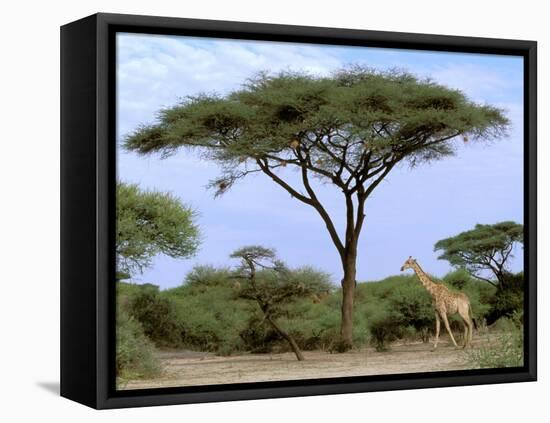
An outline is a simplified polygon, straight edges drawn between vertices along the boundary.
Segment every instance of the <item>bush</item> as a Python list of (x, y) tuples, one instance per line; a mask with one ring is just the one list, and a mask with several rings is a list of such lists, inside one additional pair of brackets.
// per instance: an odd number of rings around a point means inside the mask
[(506, 275), (504, 282), (496, 291), (495, 295), (489, 300), (490, 309), (487, 318), (487, 322), (489, 325), (503, 317), (512, 317), (515, 313), (519, 313), (523, 311), (524, 303), (524, 291), (523, 272), (516, 274), (510, 274)]
[(123, 384), (128, 379), (144, 378), (153, 377), (160, 373), (160, 365), (154, 355), (154, 344), (145, 336), (141, 324), (119, 307), (117, 312), (116, 329), (116, 358), (117, 384)]
[(339, 338), (340, 320), (340, 313), (338, 309), (332, 307), (324, 302), (319, 303), (315, 303), (312, 298), (304, 298), (287, 305), (279, 320), (293, 337), (301, 349), (306, 350), (331, 350), (335, 341)]
[(186, 275), (183, 286), (196, 288), (200, 291), (203, 292), (206, 287), (219, 286), (230, 286), (232, 278), (232, 273), (229, 268), (224, 267), (220, 268), (217, 268), (211, 265), (197, 265)]
[(182, 329), (182, 342), (190, 348), (213, 352), (227, 355), (245, 348), (239, 334), (245, 327), (249, 315), (247, 303), (235, 299), (231, 288), (223, 287), (214, 287), (202, 292), (190, 291), (188, 295), (181, 295), (173, 299), (177, 305), (177, 317)]
[(128, 309), (130, 314), (141, 323), (144, 333), (150, 339), (158, 346), (168, 346), (175, 347), (181, 345), (182, 340), (181, 327), (178, 321), (174, 302), (169, 299), (164, 297), (159, 293), (158, 288), (149, 286), (141, 289), (139, 292), (130, 297), (128, 304)]
[(390, 277), (378, 282), (360, 283), (357, 287), (357, 296), (356, 315), (361, 316), (357, 319), (361, 322), (363, 315), (366, 322), (358, 323), (365, 326), (368, 336), (366, 340), (378, 350), (387, 350), (390, 343), (405, 336), (408, 340), (418, 340), (427, 341), (434, 325), (434, 315), (431, 298), (414, 275), (400, 275)]
[(418, 285), (406, 285), (396, 288), (389, 300), (389, 306), (396, 318), (403, 327), (410, 327), (415, 331), (408, 330), (408, 337), (411, 339), (418, 338), (427, 343), (428, 335), (435, 325), (435, 315), (430, 296), (423, 287)]
[(212, 266), (196, 266), (188, 274), (185, 279), (185, 285), (164, 291), (160, 294), (174, 303), (176, 317), (181, 333), (182, 343), (189, 348), (213, 352), (223, 355), (229, 355), (237, 351), (246, 350), (239, 333), (245, 329), (248, 319), (255, 309), (244, 300), (238, 299), (233, 284), (232, 273), (226, 268), (216, 268)]
[(522, 367), (524, 359), (524, 332), (522, 320), (522, 313), (516, 313), (510, 318), (501, 318), (492, 327), (493, 331), (497, 332), (496, 339), (489, 339), (487, 344), (473, 350), (468, 353), (468, 359), (475, 368), (491, 368), (514, 367)]
[(273, 350), (273, 346), (281, 340), (279, 335), (271, 328), (267, 326), (259, 315), (252, 315), (248, 321), (246, 327), (240, 331), (239, 335), (243, 343), (245, 349), (253, 353), (268, 353)]
[(371, 343), (377, 351), (385, 351), (389, 349), (389, 344), (398, 339), (403, 335), (403, 327), (400, 316), (390, 311), (383, 311), (373, 317), (370, 324)]
[(450, 272), (443, 278), (446, 283), (453, 288), (459, 290), (464, 290), (465, 286), (471, 283), (473, 278), (467, 270), (463, 268), (458, 269)]

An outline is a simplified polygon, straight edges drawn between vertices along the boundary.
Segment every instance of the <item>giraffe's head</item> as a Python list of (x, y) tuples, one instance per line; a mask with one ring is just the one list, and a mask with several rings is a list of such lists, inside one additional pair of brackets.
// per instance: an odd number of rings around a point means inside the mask
[(416, 260), (410, 256), (409, 257), (402, 266), (400, 270), (403, 271), (410, 268), (412, 269), (414, 264), (416, 264)]

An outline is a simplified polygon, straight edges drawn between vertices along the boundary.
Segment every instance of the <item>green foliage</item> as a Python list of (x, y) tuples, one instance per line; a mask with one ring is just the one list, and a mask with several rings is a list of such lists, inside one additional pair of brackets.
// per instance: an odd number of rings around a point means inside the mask
[(307, 297), (295, 301), (287, 306), (279, 319), (282, 326), (287, 328), (302, 350), (312, 350), (319, 349), (330, 351), (339, 337), (340, 313), (338, 308), (329, 306), (326, 302), (314, 303), (311, 297)]
[(120, 279), (127, 279), (132, 272), (141, 271), (150, 264), (152, 257), (161, 253), (175, 258), (188, 257), (195, 253), (199, 244), (199, 229), (193, 222), (195, 214), (191, 209), (185, 206), (175, 197), (170, 194), (153, 191), (142, 191), (137, 185), (117, 182), (116, 227), (117, 272)]
[[(182, 286), (161, 292), (161, 295), (172, 300), (176, 306), (177, 320), (180, 326), (183, 344), (188, 347), (227, 355), (239, 351), (269, 352), (275, 349), (284, 350), (284, 340), (267, 325), (258, 303), (249, 301), (251, 293), (247, 279), (235, 278), (236, 274), (225, 268), (216, 268), (212, 266), (197, 266), (189, 272)], [(278, 277), (273, 269), (258, 270), (256, 281), (263, 293), (263, 298), (270, 298), (276, 307), (273, 311), (285, 328), (287, 323), (291, 333), (296, 334), (300, 345), (306, 348), (313, 343), (324, 343), (326, 339), (317, 340), (316, 336), (325, 335), (324, 328), (328, 325), (339, 325), (339, 311), (330, 309), (328, 314), (316, 307), (309, 296), (313, 291), (318, 292), (328, 288), (328, 276), (313, 269), (306, 267), (297, 269), (286, 269), (284, 279)], [(313, 325), (318, 319), (321, 329)]]
[(142, 288), (129, 299), (128, 306), (129, 313), (142, 324), (144, 334), (158, 346), (177, 346), (181, 344), (181, 330), (180, 325), (177, 319), (176, 309), (176, 305), (172, 300), (161, 295), (156, 287), (147, 286)]
[[(358, 66), (353, 66), (337, 71), (332, 76), (316, 76), (305, 73), (287, 71), (273, 75), (261, 73), (248, 80), (244, 87), (225, 96), (205, 95), (189, 97), (177, 105), (160, 111), (158, 124), (140, 127), (125, 139), (125, 148), (144, 154), (155, 152), (169, 154), (183, 146), (196, 147), (226, 166), (225, 178), (219, 179), (229, 186), (243, 174), (233, 167), (246, 162), (256, 164), (257, 159), (270, 157), (279, 164), (306, 165), (297, 161), (293, 151), (300, 145), (311, 154), (312, 163), (325, 172), (317, 172), (320, 177), (337, 174), (343, 157), (341, 149), (345, 144), (348, 148), (344, 159), (350, 168), (360, 168), (364, 159), (363, 151), (367, 150), (373, 163), (385, 154), (401, 152), (413, 162), (438, 158), (453, 153), (449, 139), (461, 135), (479, 139), (499, 136), (510, 123), (500, 109), (487, 105), (478, 105), (467, 99), (460, 91), (451, 89), (429, 80), (422, 80), (409, 73), (396, 71), (382, 72)], [(312, 139), (311, 135), (320, 133), (332, 139)], [(228, 188), (217, 186), (222, 191)]]
[(461, 267), (445, 275), (444, 280), (449, 286), (458, 290), (462, 290), (466, 286), (471, 283), (473, 278), (466, 268)]
[(260, 314), (255, 306), (237, 297), (234, 275), (230, 269), (223, 267), (219, 268), (209, 265), (196, 266), (188, 273), (182, 286), (165, 291), (164, 295), (172, 299), (177, 305), (178, 320), (181, 324), (183, 342), (187, 347), (227, 355), (237, 351), (247, 350), (246, 343), (239, 335), (246, 329), (251, 316)]
[(371, 318), (369, 327), (372, 338), (371, 337), (371, 342), (377, 351), (386, 351), (388, 348), (388, 344), (400, 338), (403, 334), (403, 330), (404, 328), (401, 322), (401, 316), (390, 309), (386, 307), (382, 309), (378, 309), (376, 313)]
[(431, 297), (418, 283), (413, 285), (404, 285), (397, 288), (388, 299), (390, 309), (400, 316), (400, 320), (408, 326), (412, 326), (418, 331), (429, 326), (431, 327), (434, 321), (434, 314)]
[(141, 324), (127, 313), (124, 308), (119, 306), (117, 310), (116, 331), (116, 358), (117, 384), (124, 384), (126, 380), (130, 379), (154, 377), (160, 373), (160, 365), (154, 355), (154, 344), (145, 336)]
[(524, 338), (523, 317), (522, 313), (515, 312), (511, 318), (501, 318), (494, 324), (492, 330), (498, 332), (484, 344), (468, 352), (468, 359), (475, 368), (492, 368), (515, 367), (522, 367), (524, 363)]
[(186, 276), (184, 282), (184, 286), (191, 287), (204, 290), (208, 287), (217, 286), (228, 286), (229, 282), (233, 282), (233, 272), (228, 268), (223, 267), (217, 268), (211, 265), (196, 265)]
[[(223, 267), (197, 266), (188, 273), (182, 286), (162, 291), (150, 284), (138, 285), (118, 282), (118, 303), (141, 329), (160, 346), (175, 346), (227, 355), (246, 351), (257, 353), (289, 351), (288, 345), (274, 329), (266, 324), (265, 317), (256, 301), (252, 301), (240, 292), (249, 284), (245, 278), (235, 278), (235, 272)], [(430, 297), (415, 275), (398, 275), (376, 282), (358, 283), (355, 293), (355, 307), (353, 333), (354, 345), (359, 348), (371, 345), (381, 351), (388, 349), (394, 340), (427, 341), (434, 331), (435, 321)], [(278, 323), (290, 334), (302, 350), (321, 350), (339, 352), (341, 292), (328, 285), (328, 275), (307, 267), (299, 269), (286, 269), (287, 274), (282, 280), (269, 268), (257, 271), (257, 284), (268, 293), (263, 297), (277, 299), (276, 294), (282, 286), (284, 293), (288, 282), (293, 287), (302, 285), (297, 296), (286, 297), (275, 303), (273, 311)], [(479, 323), (490, 317), (491, 309), (499, 298), (496, 288), (472, 277), (461, 269), (445, 275), (442, 282), (454, 290), (466, 293), (471, 301), (474, 316)], [(456, 335), (462, 333), (462, 324), (457, 320), (450, 320)], [(523, 286), (522, 282), (518, 280), (507, 285)], [(522, 305), (516, 304), (512, 309), (521, 311)], [(514, 316), (513, 310), (506, 315)]]
[(243, 343), (245, 349), (253, 353), (269, 353), (281, 342), (281, 338), (279, 334), (265, 324), (263, 317), (258, 313), (252, 313), (244, 328), (239, 332), (239, 336)]
[(214, 283), (219, 274), (225, 275), (225, 270), (221, 270), (218, 274), (212, 270), (213, 279), (198, 285), (194, 284), (186, 285), (162, 292), (164, 296), (172, 300), (175, 304), (177, 321), (180, 326), (182, 343), (188, 348), (219, 353), (225, 355), (238, 351), (245, 350), (245, 346), (239, 335), (245, 328), (250, 315), (255, 311), (246, 301), (237, 299), (234, 291), (229, 280), (225, 280), (225, 285)]
[(509, 221), (488, 225), (477, 224), (474, 229), (463, 232), (455, 236), (438, 241), (433, 249), (444, 252), (438, 258), (449, 261), (454, 266), (466, 268), (472, 275), (489, 282), (494, 283), (481, 276), (486, 271), (492, 272), (497, 279), (499, 283), (503, 284), (506, 271), (507, 262), (511, 258), (514, 246), (518, 243), (523, 243), (523, 225)]
[(523, 272), (516, 274), (506, 274), (503, 280), (503, 284), (499, 285), (499, 288), (494, 295), (489, 300), (490, 309), (487, 318), (487, 323), (491, 324), (501, 318), (506, 317), (510, 318), (515, 314), (523, 311), (524, 303), (524, 289)]

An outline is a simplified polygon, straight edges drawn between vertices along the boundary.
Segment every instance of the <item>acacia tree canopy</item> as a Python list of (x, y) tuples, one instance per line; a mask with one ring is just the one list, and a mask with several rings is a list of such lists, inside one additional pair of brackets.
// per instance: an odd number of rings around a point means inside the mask
[(422, 160), (439, 158), (454, 151), (447, 141), (460, 135), (472, 138), (484, 139), (500, 136), (508, 123), (501, 110), (491, 106), (472, 103), (460, 91), (450, 89), (428, 80), (420, 80), (410, 74), (394, 72), (382, 73), (360, 68), (337, 71), (332, 77), (315, 77), (307, 74), (286, 72), (273, 76), (262, 73), (249, 80), (242, 88), (223, 97), (205, 94), (187, 98), (178, 105), (160, 110), (158, 124), (140, 127), (126, 138), (125, 148), (144, 154), (158, 151), (167, 156), (182, 146), (199, 147), (206, 156), (221, 163), (225, 171), (218, 182), (227, 182), (226, 186), (217, 184), (218, 192), (223, 192), (236, 180), (255, 170), (267, 170), (286, 165), (298, 166), (347, 190), (357, 190), (367, 179), (372, 179), (393, 163), (406, 157), (413, 163)]
[[(186, 98), (179, 104), (159, 111), (157, 123), (139, 127), (125, 138), (125, 148), (140, 154), (159, 153), (165, 157), (184, 147), (195, 149), (205, 157), (221, 164), (221, 176), (210, 183), (218, 195), (224, 193), (238, 180), (252, 173), (262, 172), (298, 200), (314, 208), (322, 219), (342, 262), (343, 274), (342, 338), (349, 347), (352, 342), (353, 293), (355, 286), (357, 247), (365, 216), (365, 202), (369, 195), (398, 163), (407, 161), (413, 166), (427, 161), (439, 159), (454, 153), (452, 141), (458, 137), (471, 141), (496, 138), (505, 133), (509, 123), (502, 110), (489, 105), (480, 105), (468, 100), (463, 93), (428, 80), (422, 80), (408, 73), (395, 71), (382, 72), (352, 65), (327, 76), (317, 76), (299, 72), (261, 73), (246, 81), (241, 88), (224, 96), (203, 94)], [(346, 214), (345, 233), (339, 234), (328, 211), (317, 196), (312, 178), (331, 184), (343, 192)], [(300, 183), (290, 182), (280, 170), (292, 166), (299, 171)]]
[(116, 240), (117, 272), (128, 276), (133, 273), (140, 272), (151, 263), (151, 259), (156, 255), (162, 253), (174, 258), (181, 257), (189, 257), (195, 253), (200, 243), (199, 229), (193, 221), (195, 214), (191, 209), (185, 206), (175, 197), (170, 194), (153, 191), (142, 191), (137, 185), (118, 182), (117, 187), (116, 224)]
[(510, 221), (506, 221), (490, 225), (477, 224), (474, 229), (463, 232), (455, 236), (438, 241), (435, 245), (434, 251), (442, 251), (439, 259), (447, 260), (451, 265), (466, 268), (471, 274), (480, 279), (495, 285), (495, 283), (481, 275), (487, 271), (491, 272), (496, 278), (501, 288), (505, 283), (509, 259), (513, 257), (513, 248), (518, 243), (523, 243), (523, 225)]

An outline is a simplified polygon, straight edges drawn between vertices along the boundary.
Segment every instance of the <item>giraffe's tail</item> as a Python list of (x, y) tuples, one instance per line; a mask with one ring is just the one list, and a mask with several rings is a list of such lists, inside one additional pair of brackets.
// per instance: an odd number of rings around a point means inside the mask
[(473, 323), (475, 330), (478, 330), (478, 326), (476, 320), (473, 315), (471, 304), (470, 303), (468, 308), (469, 310), (469, 315)]

